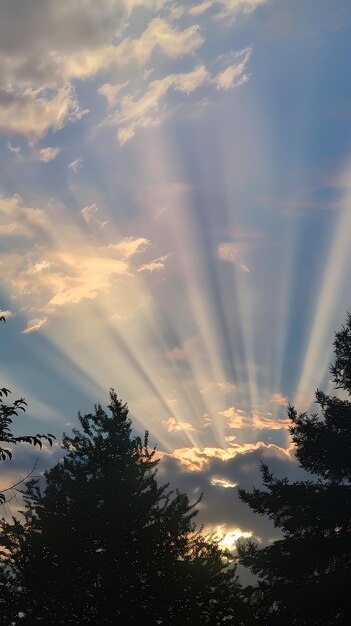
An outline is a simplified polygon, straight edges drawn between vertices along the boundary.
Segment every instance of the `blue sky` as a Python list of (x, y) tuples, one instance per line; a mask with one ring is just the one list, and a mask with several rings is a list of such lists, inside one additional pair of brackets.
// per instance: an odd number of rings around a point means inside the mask
[[(223, 533), (237, 530), (260, 533), (238, 502), (228, 511), (228, 492), (218, 480), (234, 484), (259, 482), (257, 466), (261, 457), (292, 477), (298, 473), (287, 433), (286, 406), (289, 401), (302, 410), (310, 408), (316, 387), (330, 388), (328, 365), (332, 357), (333, 332), (339, 328), (351, 303), (351, 153), (351, 86), (349, 76), (351, 9), (348, 0), (209, 0), (201, 3), (166, 0), (73, 0), (69, 2), (2, 0), (0, 7), (0, 61), (3, 69), (0, 87), (0, 217), (1, 309), (9, 319), (1, 335), (1, 377), (4, 384), (29, 401), (26, 428), (59, 434), (75, 425), (77, 410), (88, 411), (95, 402), (105, 403), (110, 385), (128, 402), (136, 429), (147, 429), (163, 455), (161, 473), (187, 489), (208, 491), (208, 505), (201, 511), (206, 524), (221, 526)], [(57, 448), (44, 454), (47, 464), (61, 453)]]

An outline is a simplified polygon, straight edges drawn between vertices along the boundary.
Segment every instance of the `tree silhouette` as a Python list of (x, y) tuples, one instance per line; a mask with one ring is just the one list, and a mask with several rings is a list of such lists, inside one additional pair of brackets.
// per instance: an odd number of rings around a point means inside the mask
[[(0, 460), (4, 461), (12, 458), (12, 451), (6, 445), (15, 445), (19, 443), (27, 443), (34, 446), (42, 447), (42, 441), (47, 440), (51, 446), (55, 437), (50, 434), (23, 435), (15, 436), (12, 431), (13, 418), (18, 416), (20, 410), (24, 412), (27, 404), (23, 398), (18, 399), (9, 404), (5, 403), (5, 399), (7, 399), (11, 393), (9, 389), (4, 387), (0, 389)], [(8, 492), (24, 480), (20, 480), (19, 482), (5, 489), (0, 492), (0, 504), (3, 504), (6, 500), (5, 492)], [(0, 315), (0, 322), (5, 323), (5, 317)]]
[(63, 444), (66, 454), (61, 462), (47, 472), (45, 487), (33, 479), (24, 488), (25, 507), (23, 524), (14, 518), (12, 525), (2, 520), (3, 566), (3, 583), (11, 599), (11, 613), (8, 617), (15, 624), (27, 625), (39, 622), (46, 625), (91, 624), (151, 625), (244, 624), (244, 610), (235, 568), (227, 567), (228, 561), (216, 542), (195, 529), (194, 519), (197, 512), (185, 494), (168, 492), (168, 485), (158, 486), (155, 475), (158, 462), (155, 449), (149, 450), (147, 432), (143, 441), (132, 435), (127, 406), (111, 390), (109, 415), (98, 405), (93, 414), (79, 415), (81, 430), (74, 429), (72, 437), (64, 436)]
[[(296, 625), (343, 624), (349, 623), (351, 606), (351, 400), (331, 397), (317, 390), (316, 402), (320, 407), (320, 414), (298, 414), (294, 407), (289, 407), (288, 413), (292, 423), (290, 430), (296, 449), (296, 455), (301, 467), (312, 473), (311, 480), (291, 483), (286, 479), (279, 480), (272, 475), (266, 465), (262, 465), (264, 490), (255, 489), (251, 492), (239, 490), (240, 498), (261, 515), (268, 515), (283, 532), (283, 538), (265, 547), (260, 547), (250, 541), (240, 546), (239, 555), (242, 563), (258, 576), (258, 586), (251, 589), (251, 601), (255, 606), (260, 624), (292, 624)], [(351, 391), (351, 316), (348, 314), (346, 325), (334, 336), (335, 362), (331, 369), (336, 388), (342, 388), (350, 397)]]

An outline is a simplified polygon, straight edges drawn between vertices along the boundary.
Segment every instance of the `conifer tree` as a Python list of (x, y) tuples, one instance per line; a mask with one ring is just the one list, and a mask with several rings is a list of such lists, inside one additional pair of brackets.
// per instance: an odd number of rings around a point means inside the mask
[(195, 529), (196, 510), (185, 494), (169, 492), (167, 485), (158, 486), (155, 475), (158, 463), (154, 449), (149, 450), (147, 433), (143, 441), (133, 436), (127, 408), (112, 391), (110, 396), (109, 415), (98, 405), (93, 414), (79, 416), (81, 429), (73, 430), (73, 436), (64, 436), (63, 444), (66, 453), (62, 461), (46, 473), (45, 486), (37, 481), (29, 482), (24, 491), (25, 502), (24, 525), (14, 518), (12, 524), (2, 521), (3, 577), (12, 599), (12, 622), (26, 626), (37, 623), (61, 625), (106, 624), (126, 626), (145, 625), (183, 626), (201, 624), (243, 624), (243, 606), (240, 597), (240, 588), (234, 568), (228, 568), (226, 559), (215, 541), (205, 537)]
[[(255, 605), (259, 624), (308, 626), (330, 624), (349, 624), (351, 610), (351, 400), (327, 395), (317, 390), (316, 401), (320, 408), (320, 412), (312, 415), (300, 414), (291, 406), (288, 411), (291, 422), (290, 432), (296, 448), (296, 455), (301, 467), (311, 473), (311, 480), (291, 483), (285, 478), (279, 479), (272, 475), (266, 465), (262, 465), (264, 489), (254, 489), (251, 493), (240, 489), (240, 498), (261, 515), (268, 515), (283, 532), (283, 538), (263, 548), (249, 541), (238, 549), (242, 564), (250, 568), (258, 577), (258, 585), (251, 589), (251, 602)], [(335, 386), (351, 395), (351, 316), (348, 314), (346, 325), (334, 336), (335, 362), (331, 369)]]

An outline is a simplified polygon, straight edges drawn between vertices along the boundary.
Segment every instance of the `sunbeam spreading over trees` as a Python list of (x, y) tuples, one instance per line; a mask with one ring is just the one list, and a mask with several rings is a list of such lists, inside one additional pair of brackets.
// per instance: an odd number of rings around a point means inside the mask
[[(312, 475), (310, 479), (294, 482), (277, 477), (262, 463), (263, 488), (250, 491), (239, 488), (239, 496), (254, 512), (271, 519), (282, 534), (281, 538), (261, 545), (251, 540), (239, 544), (237, 557), (223, 549), (216, 538), (196, 528), (195, 520), (200, 499), (192, 504), (186, 494), (157, 483), (157, 470), (160, 459), (155, 448), (149, 448), (147, 431), (143, 439), (133, 434), (127, 405), (111, 390), (108, 412), (98, 404), (92, 414), (78, 415), (80, 427), (63, 436), (63, 458), (41, 478), (27, 481), (21, 490), (24, 502), (23, 519), (1, 520), (0, 600), (1, 624), (8, 626), (41, 624), (50, 625), (190, 625), (231, 626), (271, 625), (312, 626), (349, 623), (351, 602), (351, 315), (334, 338), (335, 358), (331, 371), (339, 396), (330, 396), (318, 390), (315, 394), (320, 413), (298, 413), (292, 405), (288, 409), (291, 436), (299, 466)], [(255, 575), (255, 583), (244, 587), (237, 576), (236, 560)]]
[[(260, 515), (268, 515), (283, 532), (283, 538), (263, 548), (249, 541), (239, 547), (239, 554), (242, 564), (250, 568), (258, 577), (258, 585), (250, 590), (251, 602), (254, 607), (260, 624), (293, 624), (297, 626), (327, 624), (349, 624), (351, 607), (351, 400), (327, 395), (318, 390), (315, 395), (321, 412), (310, 415), (299, 414), (293, 407), (289, 407), (289, 416), (292, 423), (290, 431), (296, 450), (295, 454), (302, 468), (311, 473), (311, 480), (290, 483), (287, 479), (277, 479), (266, 465), (262, 465), (263, 489), (255, 489), (251, 492), (239, 490), (241, 499)], [(331, 369), (335, 386), (351, 396), (351, 316), (347, 315), (347, 324), (334, 336), (335, 362)]]

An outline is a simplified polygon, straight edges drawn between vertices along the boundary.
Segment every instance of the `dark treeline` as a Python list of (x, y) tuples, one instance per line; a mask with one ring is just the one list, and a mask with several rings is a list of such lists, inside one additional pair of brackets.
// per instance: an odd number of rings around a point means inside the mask
[[(93, 414), (79, 415), (80, 428), (63, 438), (64, 458), (45, 474), (45, 480), (29, 479), (22, 489), (24, 504), (23, 519), (1, 520), (0, 603), (0, 623), (8, 626), (40, 624), (47, 625), (195, 625), (307, 625), (349, 624), (351, 608), (351, 401), (351, 315), (334, 338), (335, 360), (331, 370), (335, 387), (342, 390), (339, 398), (316, 391), (316, 401), (320, 408), (319, 414), (299, 414), (289, 406), (290, 431), (298, 462), (311, 476), (310, 480), (292, 483), (271, 474), (268, 466), (262, 465), (263, 489), (239, 490), (240, 497), (256, 514), (268, 516), (281, 531), (281, 539), (267, 545), (258, 545), (249, 540), (240, 544), (235, 558), (220, 548), (216, 539), (196, 528), (197, 502), (192, 504), (184, 493), (170, 491), (168, 485), (160, 486), (156, 479), (158, 461), (155, 449), (149, 449), (147, 432), (143, 439), (133, 435), (127, 406), (111, 390), (108, 411), (97, 405)], [(254, 573), (258, 581), (253, 586), (243, 587), (237, 577), (235, 563), (237, 559)], [(8, 441), (10, 423), (3, 403), (0, 439)], [(27, 438), (26, 443), (39, 443), (36, 439)]]

